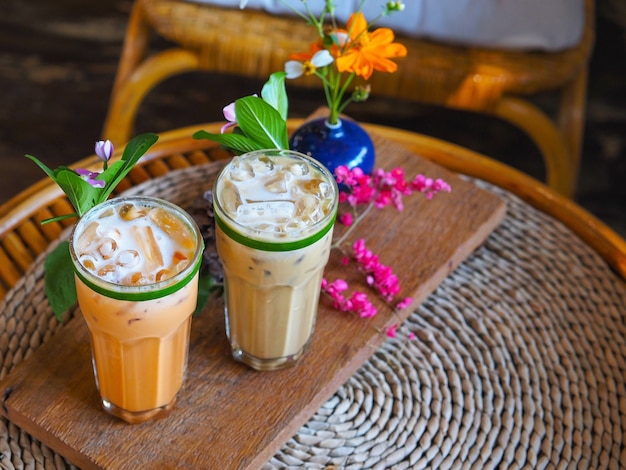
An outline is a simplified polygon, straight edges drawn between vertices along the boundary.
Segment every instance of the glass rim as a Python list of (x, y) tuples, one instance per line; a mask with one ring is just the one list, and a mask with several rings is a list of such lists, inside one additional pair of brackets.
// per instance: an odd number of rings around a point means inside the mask
[[(112, 198), (96, 206), (88, 211), (77, 221), (72, 230), (69, 241), (69, 248), (75, 275), (88, 287), (99, 294), (119, 300), (137, 301), (152, 300), (161, 298), (176, 292), (189, 284), (199, 271), (202, 262), (204, 247), (204, 239), (194, 219), (185, 210), (173, 203), (157, 197), (137, 195), (138, 196), (125, 196)], [(176, 213), (190, 229), (196, 238), (196, 250), (193, 259), (179, 272), (173, 276), (158, 282), (141, 285), (125, 285), (107, 281), (90, 272), (79, 260), (74, 250), (73, 240), (78, 233), (78, 229), (91, 213), (102, 211), (107, 207), (122, 204), (129, 201), (148, 204), (158, 208), (164, 206)]]
[[(217, 195), (218, 182), (230, 166), (230, 162), (220, 171), (214, 183), (213, 192), (214, 217), (216, 223), (223, 232), (232, 239), (245, 246), (265, 251), (291, 251), (309, 246), (324, 237), (333, 227), (337, 216), (339, 193), (338, 185), (332, 173), (320, 162), (311, 156), (294, 150), (286, 149), (263, 149), (244, 153), (237, 157), (243, 158), (258, 155), (281, 156), (294, 156), (303, 160), (315, 167), (327, 180), (331, 184), (335, 196), (333, 202), (331, 210), (320, 220), (311, 225), (294, 232), (306, 235), (301, 238), (291, 241), (283, 241), (279, 239), (271, 241), (261, 235), (271, 235), (271, 233), (253, 229), (234, 220), (223, 208)], [(255, 232), (260, 235), (255, 237)]]

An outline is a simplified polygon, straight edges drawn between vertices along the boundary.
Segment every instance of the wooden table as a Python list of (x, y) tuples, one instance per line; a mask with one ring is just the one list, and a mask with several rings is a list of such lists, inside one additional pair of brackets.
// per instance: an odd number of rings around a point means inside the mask
[[(361, 322), (351, 323), (348, 328), (358, 328), (353, 337), (345, 334), (344, 356), (325, 357), (327, 366), (335, 370), (315, 394), (299, 396), (312, 401), (287, 412), (266, 430), (262, 451), (245, 447), (255, 439), (242, 432), (237, 443), (240, 454), (219, 453), (221, 468), (256, 468), (266, 463), (267, 468), (310, 465), (366, 468), (376, 466), (445, 466), (463, 462), (485, 467), (568, 463), (589, 466), (625, 464), (620, 444), (626, 425), (624, 372), (626, 293), (624, 282), (626, 250), (624, 241), (590, 215), (533, 180), (464, 149), (418, 135), (370, 125), (378, 146), (394, 140), (425, 159), (504, 185), (541, 209), (537, 210), (514, 195), (482, 181), (466, 180), (458, 186), (494, 195), (485, 201), (506, 201), (507, 216), (489, 237), (488, 233), (502, 219), (496, 202), (481, 223), (478, 208), (476, 230), (458, 242), (459, 251), (446, 252), (429, 270), (413, 263), (409, 284), (418, 294), (417, 301), (397, 337), (383, 342), (379, 334), (363, 334)], [(105, 440), (91, 445), (89, 451), (103, 454), (82, 459), (84, 449), (75, 450), (55, 428), (70, 428), (61, 416), (74, 416), (68, 402), (29, 413), (24, 404), (41, 392), (28, 395), (32, 368), (15, 367), (23, 358), (47, 347), (60, 356), (68, 343), (58, 344), (58, 338), (69, 337), (82, 345), (86, 344), (76, 321), (60, 328), (50, 317), (41, 288), (41, 259), (64, 227), (51, 228), (48, 236), (35, 224), (50, 207), (59, 207), (56, 190), (44, 181), (0, 210), (3, 247), (23, 246), (33, 262), (20, 262), (13, 272), (24, 269), (3, 300), (2, 377), (22, 377), (4, 403), (4, 412), (32, 432), (82, 466), (118, 468), (121, 464)], [(189, 204), (177, 176), (188, 183), (195, 166), (225, 155), (205, 141), (192, 141), (189, 136), (204, 125), (165, 133), (142, 167), (133, 173), (125, 188), (156, 188)], [(194, 426), (219, 429), (223, 423), (185, 421), (187, 434), (167, 434), (169, 446), (160, 441), (164, 468), (181, 467), (183, 462), (211, 462), (206, 428), (195, 441)], [(32, 448), (42, 465), (61, 459), (37, 442), (30, 443), (28, 435), (9, 422), (7, 433), (0, 432), (0, 449), (13, 448), (11, 459), (18, 463), (29, 459)], [(421, 230), (407, 223), (396, 260), (418, 256), (420, 248), (432, 254), (437, 248), (412, 237)], [(144, 440), (135, 456), (134, 468), (154, 460), (146, 428), (132, 431)], [(87, 433), (100, 429), (100, 424), (86, 420), (72, 423)], [(206, 335), (221, 335), (205, 324), (197, 330), (196, 342)], [(43, 375), (55, 364), (53, 355), (37, 365)], [(79, 363), (65, 371), (68, 381), (76, 380), (73, 371), (86, 369)], [(307, 379), (315, 378), (315, 363), (307, 364)], [(446, 272), (440, 270), (441, 259), (454, 260)], [(167, 422), (160, 423), (161, 439), (168, 430)], [(379, 329), (394, 320), (383, 316)], [(292, 380), (300, 380), (294, 371), (284, 374)], [(28, 238), (36, 229), (39, 244)], [(294, 401), (290, 396), (278, 398), (287, 404)], [(425, 169), (439, 171), (424, 160)], [(14, 392), (18, 385), (26, 388), (25, 393)], [(115, 434), (127, 432), (114, 425)], [(78, 166), (93, 164), (93, 157)], [(454, 219), (463, 218), (451, 208)]]

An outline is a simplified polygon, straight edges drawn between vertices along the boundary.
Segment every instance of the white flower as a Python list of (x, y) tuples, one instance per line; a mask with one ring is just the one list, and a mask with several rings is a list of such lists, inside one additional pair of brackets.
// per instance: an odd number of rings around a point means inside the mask
[(334, 41), (340, 48), (345, 48), (343, 47), (347, 46), (351, 39), (349, 34), (345, 32), (335, 32), (330, 36), (332, 36)]
[(297, 78), (304, 74), (305, 75), (309, 75), (314, 74), (317, 68), (324, 67), (335, 61), (328, 50), (320, 50), (313, 55), (311, 59), (303, 62), (292, 60), (286, 62), (285, 65), (286, 78), (291, 79)]

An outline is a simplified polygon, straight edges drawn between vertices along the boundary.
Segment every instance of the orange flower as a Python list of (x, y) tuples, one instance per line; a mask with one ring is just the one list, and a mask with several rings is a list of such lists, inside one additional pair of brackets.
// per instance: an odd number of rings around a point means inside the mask
[(394, 32), (388, 28), (379, 28), (371, 32), (368, 31), (368, 25), (364, 16), (360, 11), (350, 17), (347, 25), (350, 37), (350, 42), (343, 55), (336, 59), (337, 71), (342, 72), (353, 72), (357, 75), (364, 77), (366, 80), (370, 78), (374, 70), (393, 73), (397, 70), (397, 64), (389, 59), (406, 56), (407, 51), (405, 46), (399, 43), (394, 43)]
[(348, 44), (351, 40), (347, 30), (343, 29), (327, 29), (324, 34), (325, 34), (324, 38), (320, 38), (309, 46), (309, 52), (290, 53), (289, 59), (303, 61), (310, 60), (315, 53), (321, 50), (328, 50), (334, 58), (340, 57), (343, 53)]

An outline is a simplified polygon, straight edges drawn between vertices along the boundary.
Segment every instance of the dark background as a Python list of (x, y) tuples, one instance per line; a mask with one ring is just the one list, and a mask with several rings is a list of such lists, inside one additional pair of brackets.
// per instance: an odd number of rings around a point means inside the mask
[[(0, 18), (0, 161), (1, 167), (0, 204), (45, 175), (23, 156), (26, 152), (36, 155), (51, 167), (71, 163), (93, 153), (93, 144), (100, 136), (131, 4), (130, 0), (27, 0), (3, 0), (3, 14)], [(626, 3), (622, 0), (598, 1), (596, 43), (591, 63), (584, 147), (576, 201), (626, 237)], [(526, 136), (508, 124), (478, 115), (378, 98), (374, 95), (366, 102), (351, 105), (347, 113), (358, 120), (400, 127), (452, 141), (507, 163), (540, 179), (544, 177), (543, 163), (536, 149)], [(148, 97), (139, 112), (136, 131), (161, 131), (190, 124), (222, 120), (222, 107), (240, 96), (258, 92), (262, 82), (243, 78), (204, 73), (194, 73), (175, 77), (158, 86)], [(289, 85), (290, 117), (304, 117), (325, 101), (319, 93), (295, 88)], [(554, 97), (547, 95), (536, 98), (543, 105), (554, 106)]]

